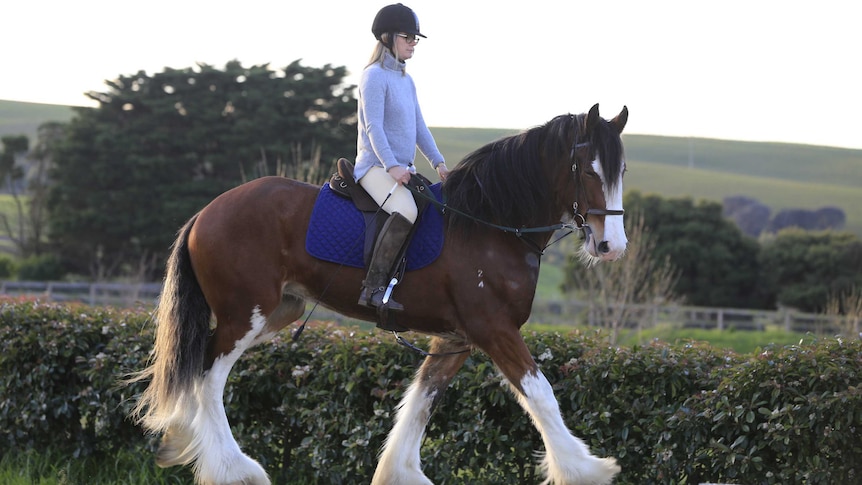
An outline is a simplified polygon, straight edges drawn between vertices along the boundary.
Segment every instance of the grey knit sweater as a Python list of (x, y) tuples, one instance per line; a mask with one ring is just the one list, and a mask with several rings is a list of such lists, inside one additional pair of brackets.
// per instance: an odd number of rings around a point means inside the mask
[(411, 77), (404, 72), (405, 63), (396, 61), (392, 54), (387, 52), (382, 66), (378, 62), (368, 66), (363, 72), (359, 86), (357, 155), (354, 174), (357, 181), (373, 166), (383, 166), (388, 170), (397, 165), (412, 168), (417, 146), (425, 158), (436, 168), (444, 159), (424, 121), (418, 102), (415, 86)]

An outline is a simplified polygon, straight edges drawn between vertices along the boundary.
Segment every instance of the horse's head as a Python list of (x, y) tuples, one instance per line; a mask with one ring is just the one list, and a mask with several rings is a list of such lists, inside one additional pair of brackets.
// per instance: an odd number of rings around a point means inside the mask
[(585, 259), (609, 261), (616, 260), (624, 254), (627, 242), (623, 221), (623, 175), (626, 169), (621, 134), (628, 119), (628, 110), (625, 106), (616, 117), (609, 121), (601, 119), (597, 103), (590, 110), (587, 115), (579, 118), (580, 126), (573, 142), (573, 174), (575, 181), (575, 223), (581, 225), (585, 232), (583, 250)]

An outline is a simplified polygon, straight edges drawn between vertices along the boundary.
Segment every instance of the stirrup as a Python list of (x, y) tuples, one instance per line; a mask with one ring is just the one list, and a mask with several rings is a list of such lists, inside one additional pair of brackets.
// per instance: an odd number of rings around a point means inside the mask
[(403, 305), (394, 300), (390, 299), (384, 301), (385, 295), (384, 290), (363, 288), (358, 301), (357, 304), (368, 308), (377, 309), (386, 308), (386, 310), (397, 311), (404, 311)]

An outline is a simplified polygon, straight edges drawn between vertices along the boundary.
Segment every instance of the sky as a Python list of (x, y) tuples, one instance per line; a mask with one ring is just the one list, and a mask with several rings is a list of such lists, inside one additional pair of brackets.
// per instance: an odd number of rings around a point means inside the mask
[[(598, 102), (604, 118), (612, 118), (626, 105), (631, 111), (625, 133), (810, 144), (862, 149), (862, 114), (861, 18), (851, 0), (824, 0), (817, 2), (757, 0), (687, 1), (653, 0), (404, 0), (419, 16), (422, 39), (407, 67), (416, 84), (423, 113), (429, 126), (527, 129), (566, 113), (582, 113)], [(83, 93), (108, 91), (105, 81), (143, 70), (153, 75), (167, 67), (179, 69), (202, 63), (220, 67), (235, 59), (246, 66), (266, 64), (277, 70), (300, 58), (309, 67), (345, 66), (350, 73), (345, 82), (356, 84), (375, 44), (370, 28), (375, 13), (389, 1), (349, 0), (244, 0), (237, 2), (186, 0), (109, 1), (97, 0), (15, 0), (4, 5), (0, 42), (0, 99), (86, 106), (94, 105)]]

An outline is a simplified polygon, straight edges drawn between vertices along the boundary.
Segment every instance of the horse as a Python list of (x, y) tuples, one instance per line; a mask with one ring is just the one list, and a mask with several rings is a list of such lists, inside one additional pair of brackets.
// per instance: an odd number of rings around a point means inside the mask
[[(487, 353), (542, 436), (545, 450), (539, 463), (548, 484), (608, 484), (620, 470), (614, 458), (598, 458), (566, 427), (552, 389), (523, 340), (519, 330), (529, 317), (537, 285), (542, 252), (557, 228), (586, 229), (580, 252), (586, 264), (617, 259), (625, 253), (627, 241), (623, 224), (622, 183), (625, 165), (621, 135), (629, 114), (626, 106), (612, 121), (601, 118), (597, 103), (586, 114), (558, 116), (546, 123), (485, 145), (463, 159), (442, 185), (445, 236), (440, 254), (430, 265), (408, 272), (393, 291), (405, 308), (397, 314), (397, 325), (430, 336), (429, 350), (397, 408), (394, 423), (380, 452), (372, 484), (432, 484), (421, 470), (420, 447), (431, 412), (472, 350)], [(230, 430), (223, 399), (228, 373), (243, 353), (303, 317), (308, 299), (349, 317), (375, 322), (376, 311), (356, 304), (365, 269), (345, 267), (310, 256), (304, 244), (311, 213), (321, 187), (273, 175), (253, 180), (223, 193), (190, 218), (178, 232), (167, 261), (163, 290), (154, 314), (156, 333), (149, 365), (136, 378), (148, 382), (131, 414), (144, 429), (162, 436), (155, 463), (162, 467), (192, 464), (197, 484), (270, 484), (269, 476), (259, 463), (242, 452)]]

